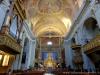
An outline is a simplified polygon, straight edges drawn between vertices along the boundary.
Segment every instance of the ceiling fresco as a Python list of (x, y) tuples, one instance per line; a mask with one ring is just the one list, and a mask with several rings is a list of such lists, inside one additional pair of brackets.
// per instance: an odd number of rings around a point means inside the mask
[(84, 1), (85, 0), (23, 0), (24, 2), (25, 7), (26, 11), (26, 14), (29, 21), (31, 21), (32, 25), (33, 32), (36, 37), (46, 36), (48, 35), (49, 37), (49, 35), (53, 37), (54, 36), (61, 36), (63, 37), (67, 35), (72, 25), (72, 24), (75, 14), (77, 14), (77, 13), (81, 7)]

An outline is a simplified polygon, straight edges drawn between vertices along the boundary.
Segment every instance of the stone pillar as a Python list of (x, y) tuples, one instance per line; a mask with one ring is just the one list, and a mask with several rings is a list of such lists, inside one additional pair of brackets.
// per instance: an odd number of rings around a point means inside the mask
[(65, 52), (65, 62), (67, 67), (71, 66), (69, 67), (73, 68), (73, 66), (72, 59), (73, 55), (71, 47), (71, 41), (70, 40), (68, 41), (64, 40), (64, 44)]
[(18, 55), (20, 54), (16, 55), (15, 60), (13, 64), (13, 68), (14, 70), (18, 70), (19, 68), (19, 63), (20, 55)]
[(34, 67), (35, 59), (35, 54), (36, 44), (36, 40), (32, 40), (31, 45), (31, 52), (30, 61), (30, 65), (28, 66), (33, 67)]
[(39, 51), (38, 55), (39, 53), (38, 58), (38, 64), (40, 64), (42, 60), (42, 47), (41, 49), (42, 45), (41, 38), (40, 39), (39, 46), (40, 44)]
[(36, 44), (35, 40), (31, 40), (30, 38), (27, 48), (28, 46), (28, 50), (25, 52), (27, 53), (26, 56), (25, 69), (28, 69), (34, 66), (35, 58), (35, 52)]
[(30, 45), (30, 40), (27, 36), (28, 41), (26, 47), (25, 46), (26, 50), (25, 48), (26, 55), (25, 64), (24, 65), (24, 69), (28, 69), (29, 67), (29, 59), (30, 53), (30, 49), (31, 43)]
[[(32, 48), (32, 43), (30, 39), (28, 46), (28, 50), (26, 51), (27, 55), (26, 57), (27, 61), (26, 60), (27, 64), (26, 62), (26, 67), (28, 70), (30, 66), (31, 54), (32, 49), (31, 46)], [(28, 52), (27, 53), (27, 51), (28, 51)]]
[(29, 68), (33, 67), (34, 63), (33, 65), (33, 61), (35, 60), (35, 41), (34, 40), (30, 40), (30, 44), (28, 57), (29, 58), (28, 61), (27, 67)]

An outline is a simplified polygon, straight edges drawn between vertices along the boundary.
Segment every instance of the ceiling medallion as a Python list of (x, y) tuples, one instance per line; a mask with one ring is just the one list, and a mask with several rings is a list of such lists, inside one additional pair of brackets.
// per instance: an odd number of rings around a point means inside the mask
[(62, 1), (60, 0), (40, 0), (38, 4), (38, 10), (40, 13), (47, 14), (57, 13), (61, 11), (62, 5)]

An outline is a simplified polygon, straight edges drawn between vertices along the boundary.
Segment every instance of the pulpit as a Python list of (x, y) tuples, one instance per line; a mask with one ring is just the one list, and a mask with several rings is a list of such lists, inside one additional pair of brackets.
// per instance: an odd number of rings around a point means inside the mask
[(73, 62), (75, 65), (77, 69), (82, 69), (83, 67), (83, 60), (81, 50), (81, 45), (78, 45), (74, 43), (72, 46), (73, 52), (74, 50), (74, 56), (73, 54), (74, 58), (73, 56)]

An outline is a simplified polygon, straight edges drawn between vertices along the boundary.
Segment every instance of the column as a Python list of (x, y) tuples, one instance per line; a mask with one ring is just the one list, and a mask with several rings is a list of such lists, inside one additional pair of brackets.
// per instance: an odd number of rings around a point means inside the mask
[(20, 55), (18, 55), (20, 54), (16, 55), (15, 60), (13, 63), (13, 66), (12, 66), (14, 70), (18, 70), (19, 68), (19, 63)]
[(73, 57), (73, 53), (71, 47), (71, 41), (68, 41), (64, 40), (64, 44), (65, 52), (65, 61), (67, 68), (69, 65), (72, 69), (73, 68), (72, 57)]
[(31, 40), (27, 37), (28, 40), (25, 51), (26, 53), (26, 58), (24, 66), (24, 69), (28, 69), (29, 67), (30, 55), (30, 51), (31, 41), (30, 43)]
[(30, 66), (33, 67), (34, 67), (35, 59), (35, 54), (36, 44), (36, 40), (32, 40), (31, 53), (30, 62)]
[(42, 54), (42, 49), (41, 51), (42, 47), (41, 49), (42, 45), (41, 38), (38, 40), (40, 40), (39, 44), (40, 46), (39, 50), (40, 48), (39, 52), (38, 63), (40, 63), (42, 58), (41, 56)]
[(28, 49), (26, 52), (27, 53), (25, 66), (26, 66), (25, 69), (28, 69), (33, 67), (34, 66), (35, 58), (35, 52), (36, 44), (35, 40), (29, 40), (28, 47), (27, 45)]
[(32, 48), (32, 43), (30, 39), (29, 43), (28, 48), (27, 52), (28, 50), (27, 54), (28, 52), (26, 59), (27, 59), (26, 63), (27, 61), (26, 66), (28, 70), (30, 67), (31, 55), (32, 50), (31, 46)]

